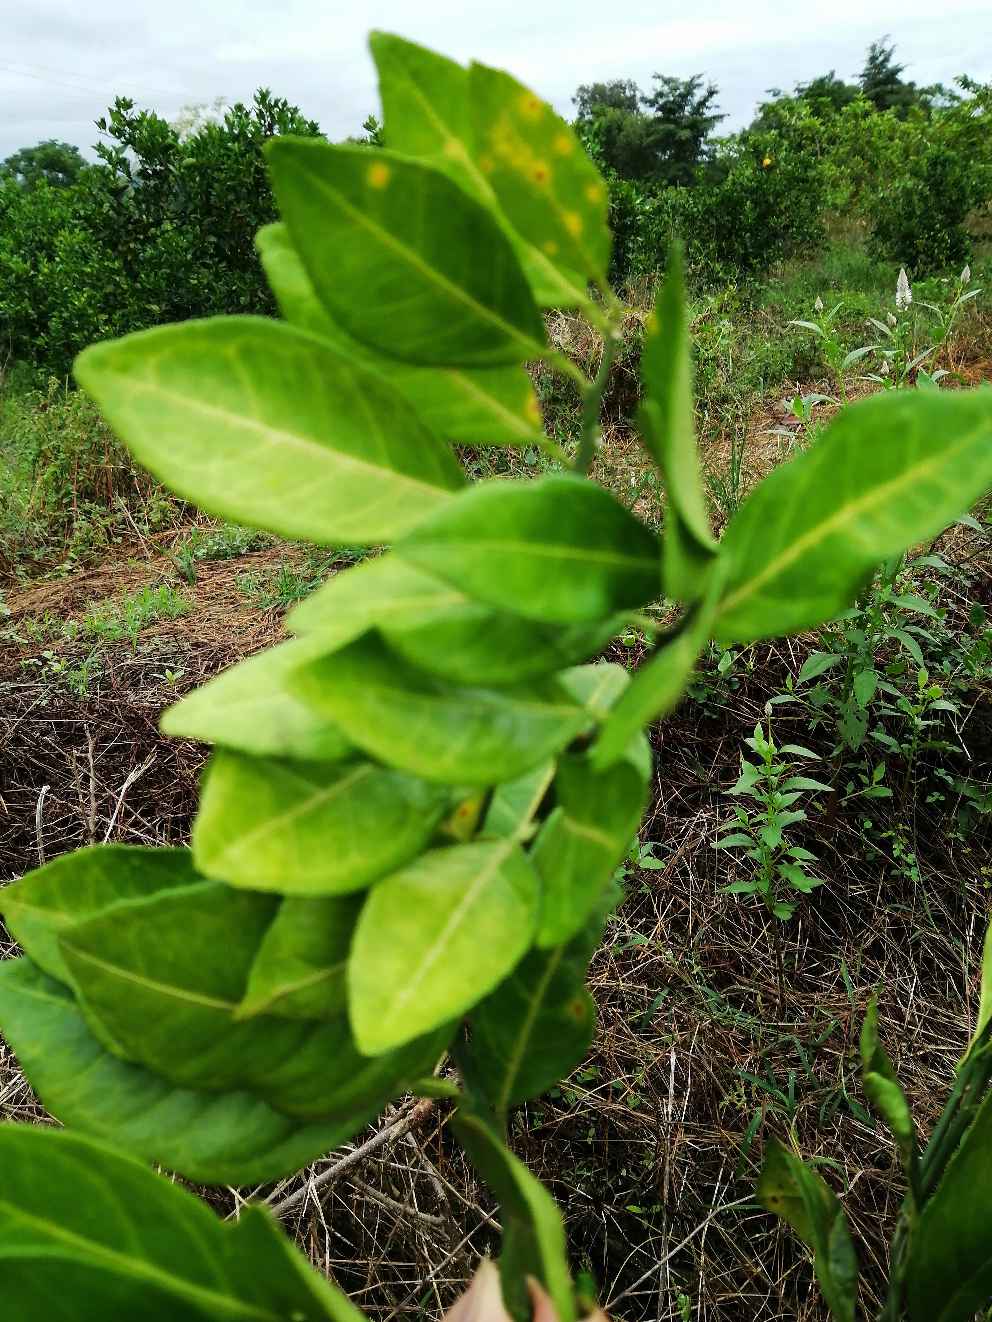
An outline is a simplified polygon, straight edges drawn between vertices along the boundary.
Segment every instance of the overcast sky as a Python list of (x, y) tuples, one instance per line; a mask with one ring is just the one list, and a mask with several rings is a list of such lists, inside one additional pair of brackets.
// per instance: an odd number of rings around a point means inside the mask
[(356, 131), (377, 102), (373, 69), (365, 45), (365, 33), (373, 26), (395, 31), (464, 61), (472, 57), (510, 69), (567, 114), (578, 83), (630, 76), (646, 87), (654, 71), (685, 76), (701, 71), (719, 85), (728, 128), (740, 126), (769, 87), (785, 87), (833, 68), (846, 78), (858, 72), (869, 41), (890, 32), (911, 77), (921, 83), (950, 80), (962, 71), (982, 80), (992, 79), (992, 3), (988, 0), (805, 0), (698, 0), (676, 4), (659, 0), (414, 0), (269, 0), (11, 0), (6, 0), (0, 20), (0, 159), (21, 146), (54, 137), (88, 149), (98, 136), (93, 124), (115, 95), (124, 94), (170, 118), (190, 103), (246, 99), (262, 84), (296, 103), (334, 139)]

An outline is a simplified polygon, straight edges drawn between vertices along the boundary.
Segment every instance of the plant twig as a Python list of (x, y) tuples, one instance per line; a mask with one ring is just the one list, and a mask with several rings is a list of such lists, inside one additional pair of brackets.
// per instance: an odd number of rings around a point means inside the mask
[(601, 403), (620, 342), (618, 331), (612, 330), (605, 335), (600, 364), (596, 377), (585, 389), (579, 445), (574, 467), (575, 472), (583, 475), (588, 472), (595, 454), (599, 431)]
[(298, 1189), (270, 1207), (272, 1214), (277, 1217), (283, 1216), (301, 1203), (312, 1192), (338, 1180), (351, 1169), (380, 1148), (394, 1141), (421, 1124), (434, 1109), (434, 1100), (422, 1099), (414, 1104), (399, 1118), (345, 1155), (332, 1165), (312, 1178)]

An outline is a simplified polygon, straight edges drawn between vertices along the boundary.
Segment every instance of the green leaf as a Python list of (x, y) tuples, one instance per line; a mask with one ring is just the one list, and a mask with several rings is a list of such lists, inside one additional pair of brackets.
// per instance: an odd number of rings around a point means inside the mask
[(987, 1306), (992, 1290), (992, 1095), (986, 1095), (975, 1119), (951, 1159), (933, 1195), (927, 1200), (911, 1242), (906, 1272), (906, 1296), (911, 1322), (965, 1322)]
[[(527, 214), (533, 228), (527, 237), (514, 229), (477, 157), (469, 71), (452, 60), (389, 33), (373, 32), (369, 42), (377, 66), (384, 119), (384, 139), (389, 148), (428, 163), (448, 173), (464, 190), (490, 209), (506, 232), (517, 252), (536, 298), (546, 306), (576, 306), (586, 302), (586, 282), (582, 275), (559, 264), (556, 251), (549, 255), (545, 245), (554, 244), (561, 218), (548, 212)], [(575, 158), (580, 173), (589, 167), (584, 158), (568, 150), (563, 155)], [(573, 140), (570, 129), (563, 125), (562, 143)], [(586, 182), (594, 188), (597, 175)], [(562, 166), (567, 175), (571, 166)]]
[(805, 683), (821, 675), (838, 664), (844, 658), (839, 654), (834, 654), (819, 652), (813, 652), (803, 663), (798, 674), (798, 683)]
[(546, 624), (470, 601), (466, 596), (459, 605), (440, 606), (415, 619), (383, 620), (378, 628), (394, 651), (411, 663), (442, 678), (461, 684), (514, 684), (560, 670), (600, 652), (624, 626), (624, 616), (615, 616), (595, 623), (570, 625)]
[(239, 886), (289, 895), (320, 896), (359, 890), (412, 858), (427, 842), (451, 801), (447, 789), (364, 760), (337, 763), (295, 762), (250, 757), (224, 749), (215, 755), (208, 771), (192, 836), (193, 855), (202, 874)]
[[(987, 928), (984, 941), (980, 980), (980, 998), (978, 1015), (974, 1034), (971, 1040), (971, 1047), (978, 1043), (992, 1019), (992, 922)], [(0, 912), (7, 916), (2, 904), (4, 892), (0, 892)]]
[(474, 445), (513, 445), (538, 444), (544, 441), (541, 413), (530, 376), (523, 367), (477, 369), (433, 368), (413, 366), (374, 352), (351, 337), (334, 322), (323, 307), (282, 223), (265, 226), (255, 239), (265, 271), (284, 318), (293, 325), (331, 342), (339, 353), (357, 361), (395, 386), (432, 431), (446, 439)]
[(233, 1013), (238, 1020), (261, 1014), (274, 1014), (284, 1018), (318, 1019), (339, 1017), (346, 1012), (346, 965), (352, 937), (364, 899), (360, 894), (309, 899), (285, 898), (261, 941), (251, 965), (243, 998)]
[(483, 825), (483, 836), (528, 840), (535, 830), (533, 819), (552, 782), (555, 772), (555, 762), (547, 762), (513, 781), (499, 785), (493, 793)]
[[(362, 1315), (305, 1262), (261, 1208), (246, 1208), (238, 1222), (222, 1222), (201, 1200), (102, 1143), (71, 1133), (31, 1125), (0, 1126), (0, 1160), (5, 1176), (0, 1212), (0, 1262), (6, 1311), (21, 1322), (46, 1322), (56, 1314), (65, 1322), (139, 1317), (154, 1322), (228, 1319), (232, 1322), (319, 1322), (362, 1322)], [(53, 1290), (57, 1291), (57, 1308), (53, 1311)]]
[(915, 1129), (909, 1105), (890, 1060), (879, 1039), (877, 996), (873, 996), (861, 1029), (860, 1046), (865, 1093), (876, 1111), (884, 1121), (895, 1138), (914, 1193), (918, 1193), (918, 1180)]
[(348, 974), (351, 1017), (357, 1043), (368, 1054), (386, 1051), (461, 1015), (491, 991), (510, 971), (531, 945), (537, 914), (538, 878), (519, 846), (513, 840), (460, 845), (431, 851), (372, 888), (357, 925)]
[(0, 889), (0, 912), (12, 936), (46, 974), (68, 985), (72, 979), (59, 947), (59, 936), (68, 926), (97, 913), (119, 900), (146, 897), (163, 890), (187, 887), (202, 880), (193, 867), (192, 854), (186, 849), (115, 845), (92, 846), (68, 853), (23, 876), (19, 881)]
[(338, 572), (289, 612), (286, 622), (289, 629), (296, 633), (319, 635), (325, 652), (352, 641), (372, 626), (387, 621), (397, 628), (447, 606), (458, 606), (466, 599), (448, 584), (409, 565), (393, 554), (384, 554)]
[(480, 1088), (496, 1114), (502, 1115), (512, 1106), (541, 1095), (580, 1064), (591, 1044), (596, 1018), (596, 1006), (584, 983), (588, 964), (602, 936), (604, 916), (601, 904), (577, 936), (549, 950), (532, 950), (496, 990), (476, 1007), (470, 1017), (470, 1034), (465, 1056), (466, 1077), (472, 1088)]
[(833, 617), (851, 602), (878, 563), (937, 533), (982, 495), (992, 482), (992, 390), (933, 392), (890, 391), (846, 407), (811, 448), (773, 471), (747, 499), (723, 537), (722, 554), (731, 566), (716, 630), (721, 640), (742, 642), (807, 629)]
[(199, 1183), (223, 1185), (262, 1184), (296, 1172), (306, 1163), (351, 1138), (378, 1110), (313, 1122), (291, 1118), (245, 1092), (218, 1093), (178, 1088), (145, 1069), (111, 1056), (90, 1031), (70, 992), (23, 958), (0, 961), (0, 1028), (45, 1108), (66, 1125), (106, 1139), (146, 1161), (154, 1161)]
[(600, 650), (623, 626), (623, 616), (565, 628), (545, 624), (476, 603), (453, 586), (389, 554), (337, 574), (288, 615), (288, 626), (295, 631), (318, 633), (325, 646), (312, 646), (310, 655), (331, 652), (375, 624), (395, 652), (426, 671), (461, 684), (510, 684), (552, 672)]
[(543, 825), (531, 851), (531, 860), (541, 880), (541, 905), (536, 944), (544, 948), (554, 947), (573, 938), (583, 926), (602, 891), (627, 853), (647, 802), (647, 779), (636, 763), (624, 758), (604, 772), (595, 771), (586, 756), (564, 755), (559, 763), (554, 785), (557, 808)]
[(719, 567), (710, 579), (705, 599), (692, 608), (680, 623), (673, 635), (662, 641), (654, 653), (638, 670), (607, 720), (590, 754), (591, 765), (598, 771), (605, 771), (623, 757), (636, 733), (649, 723), (666, 715), (676, 707), (688, 684), (700, 652), (711, 634), (723, 578)]
[(465, 491), (446, 517), (437, 517), (399, 544), (396, 554), (485, 603), (536, 619), (564, 623), (602, 621), (620, 611), (637, 608), (655, 599), (660, 591), (659, 545), (654, 535), (600, 486), (572, 475), (555, 475), (535, 480), (483, 482)]
[(91, 1027), (116, 1053), (177, 1085), (215, 1091), (247, 1090), (285, 1113), (311, 1119), (372, 1115), (414, 1077), (433, 1066), (445, 1043), (440, 1036), (410, 1044), (402, 1051), (367, 1060), (355, 1049), (344, 1010), (335, 1020), (301, 1021), (268, 1015), (243, 1020), (240, 1007), (254, 959), (278, 904), (270, 897), (236, 890), (219, 883), (207, 883), (140, 902), (123, 902), (65, 932), (60, 941), (82, 1008)]
[(293, 243), (324, 307), (349, 335), (373, 349), (400, 360), (432, 366), (487, 367), (516, 364), (541, 355), (546, 344), (544, 326), (510, 242), (489, 212), (439, 171), (391, 152), (329, 145), (314, 139), (272, 138), (266, 150), (276, 198)]
[(375, 544), (401, 535), (444, 504), (465, 479), (450, 450), (424, 427), (404, 397), (381, 379), (314, 337), (272, 320), (249, 317), (219, 317), (157, 328), (89, 347), (75, 362), (76, 377), (138, 460), (164, 483), (205, 511), (287, 536), (332, 545)]
[(785, 1220), (814, 1253), (814, 1267), (821, 1290), (835, 1322), (854, 1322), (857, 1298), (858, 1265), (845, 1214), (839, 1201), (820, 1177), (773, 1138), (767, 1149), (757, 1191), (758, 1201), (769, 1211)]
[(369, 755), (430, 780), (452, 785), (491, 785), (515, 778), (561, 750), (590, 723), (589, 713), (552, 679), (510, 688), (453, 687), (410, 665), (390, 650), (380, 637), (372, 632), (342, 650), (303, 667), (295, 674), (296, 691), (320, 713), (337, 723)]
[(665, 279), (647, 323), (641, 359), (641, 374), (646, 396), (640, 415), (640, 437), (664, 477), (667, 499), (663, 544), (665, 594), (676, 600), (691, 601), (700, 596), (705, 574), (717, 550), (710, 528), (699, 468), (695, 430), (691, 354), (681, 245), (675, 243), (670, 250)]
[[(330, 762), (342, 759), (352, 751), (352, 745), (332, 723), (317, 716), (289, 687), (286, 679), (308, 658), (320, 655), (334, 645), (327, 638), (292, 640), (250, 657), (226, 669), (164, 711), (160, 720), (160, 729), (167, 735), (217, 744), (255, 755)], [(360, 623), (341, 630), (344, 640), (361, 633), (366, 626)]]
[(606, 185), (571, 128), (542, 99), (507, 73), (474, 62), (469, 68), (469, 99), (473, 118), (475, 153), (481, 170), (513, 227), (534, 247), (570, 278), (576, 273), (590, 280), (605, 282), (610, 254), (610, 234), (607, 221), (608, 199)]
[(876, 693), (878, 686), (878, 674), (873, 670), (860, 671), (854, 678), (853, 687), (855, 699), (861, 708), (867, 707)]
[[(630, 683), (630, 675), (624, 667), (615, 663), (599, 661), (591, 664), (574, 667), (562, 672), (559, 678), (561, 685), (590, 712), (597, 722), (605, 721), (611, 711)], [(650, 754), (644, 764), (644, 775), (650, 774)], [(631, 756), (637, 744), (633, 742), (625, 751), (626, 756)]]
[(506, 1147), (482, 1118), (463, 1107), (454, 1116), (451, 1123), (471, 1161), (498, 1199), (502, 1229), (502, 1254), (500, 1266), (504, 1302), (516, 1322), (526, 1322), (531, 1316), (531, 1302), (526, 1282), (531, 1275), (544, 1287), (551, 1299), (557, 1322), (575, 1322), (575, 1305), (569, 1272), (566, 1241), (560, 1213), (553, 1199), (544, 1187)]

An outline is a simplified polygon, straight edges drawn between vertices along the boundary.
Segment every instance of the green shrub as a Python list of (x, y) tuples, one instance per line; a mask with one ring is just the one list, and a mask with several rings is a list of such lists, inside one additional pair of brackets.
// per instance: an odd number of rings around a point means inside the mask
[(871, 246), (875, 254), (904, 266), (911, 275), (920, 276), (963, 264), (971, 256), (972, 242), (966, 223), (972, 208), (982, 199), (985, 172), (965, 155), (947, 146), (932, 144), (900, 174), (878, 192), (868, 211), (872, 227)]
[(274, 309), (253, 245), (256, 231), (276, 216), (262, 157), (264, 143), (282, 133), (315, 137), (320, 129), (286, 101), (262, 89), (249, 106), (236, 104), (219, 124), (208, 120), (187, 136), (154, 113), (136, 110), (133, 101), (119, 97), (99, 126), (109, 139), (96, 147), (101, 163), (85, 170), (70, 188), (41, 183), (29, 190), (10, 180), (0, 185), (0, 333), (11, 355), (65, 376), (74, 355), (91, 342), (168, 321), (233, 312), (273, 313)]

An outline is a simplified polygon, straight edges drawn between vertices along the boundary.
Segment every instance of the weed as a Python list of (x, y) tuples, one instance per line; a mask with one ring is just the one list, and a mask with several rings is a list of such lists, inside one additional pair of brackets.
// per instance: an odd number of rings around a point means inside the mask
[(127, 642), (134, 648), (139, 633), (149, 625), (164, 619), (174, 619), (186, 614), (190, 607), (190, 601), (175, 586), (160, 583), (157, 587), (145, 586), (131, 596), (102, 603), (88, 613), (82, 623), (82, 634), (104, 643)]
[(273, 539), (268, 535), (255, 530), (232, 524), (224, 524), (216, 528), (195, 527), (172, 549), (171, 558), (182, 578), (191, 585), (197, 581), (197, 566), (204, 561), (216, 561), (241, 557), (272, 544)]
[(723, 827), (716, 848), (741, 851), (752, 863), (749, 877), (734, 881), (723, 888), (725, 893), (740, 895), (759, 895), (772, 914), (781, 921), (790, 918), (797, 906), (779, 897), (783, 884), (793, 892), (807, 894), (824, 882), (809, 872), (806, 864), (815, 863), (816, 855), (788, 839), (789, 828), (808, 819), (806, 811), (797, 805), (806, 795), (832, 791), (830, 786), (797, 772), (794, 759), (818, 760), (818, 754), (800, 745), (788, 743), (778, 747), (772, 738), (770, 718), (767, 735), (760, 722), (745, 743), (759, 758), (755, 762), (741, 756), (741, 774), (729, 795), (752, 800), (752, 805), (735, 805), (733, 821)]

